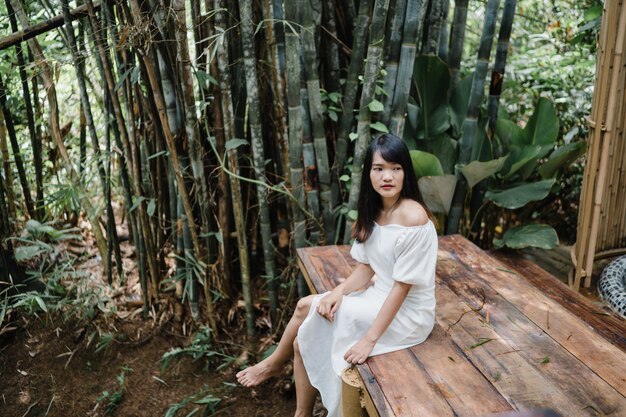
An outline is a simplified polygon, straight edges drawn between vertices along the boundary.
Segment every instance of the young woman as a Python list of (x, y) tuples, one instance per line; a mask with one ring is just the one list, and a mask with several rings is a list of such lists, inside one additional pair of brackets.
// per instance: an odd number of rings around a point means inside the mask
[[(294, 355), (294, 371), (297, 401), (296, 416), (311, 416), (316, 394), (318, 390), (330, 417), (341, 416), (341, 371), (351, 364), (362, 364), (368, 357), (409, 347), (423, 342), (433, 329), (435, 315), (435, 267), (437, 255), (437, 235), (429, 212), (421, 198), (408, 149), (402, 140), (392, 135), (386, 134), (373, 139), (366, 153), (358, 207), (358, 217), (353, 229), (354, 242), (350, 255), (358, 262), (358, 266), (346, 280), (329, 292), (301, 299), (275, 351), (265, 360), (237, 374), (238, 382), (247, 387), (252, 387), (279, 373), (285, 363)], [(375, 277), (374, 284), (362, 290)]]

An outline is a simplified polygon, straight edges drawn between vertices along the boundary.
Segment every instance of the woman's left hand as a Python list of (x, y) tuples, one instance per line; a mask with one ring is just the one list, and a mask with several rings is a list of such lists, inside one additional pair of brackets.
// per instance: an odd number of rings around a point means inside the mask
[(375, 342), (370, 341), (363, 338), (354, 345), (345, 353), (344, 358), (348, 363), (353, 364), (363, 364), (370, 354), (375, 346)]

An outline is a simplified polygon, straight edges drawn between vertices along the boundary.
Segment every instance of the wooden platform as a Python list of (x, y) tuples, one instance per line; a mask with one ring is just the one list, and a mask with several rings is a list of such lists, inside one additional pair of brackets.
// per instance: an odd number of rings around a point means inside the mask
[[(623, 321), (611, 318), (532, 263), (514, 258), (496, 259), (459, 235), (440, 237), (436, 286), (437, 312), (435, 329), (426, 342), (412, 348), (373, 357), (358, 368), (366, 389), (365, 401), (369, 415), (392, 416), (473, 417), (523, 409), (550, 408), (566, 416), (626, 416), (626, 326)], [(326, 246), (298, 249), (301, 268), (313, 292), (323, 292), (332, 288), (349, 275), (356, 263), (350, 258), (348, 246)]]

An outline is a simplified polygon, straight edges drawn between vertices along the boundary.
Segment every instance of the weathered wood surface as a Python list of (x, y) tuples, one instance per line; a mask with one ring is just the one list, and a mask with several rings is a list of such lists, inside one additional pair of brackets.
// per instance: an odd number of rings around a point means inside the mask
[[(598, 309), (575, 293), (541, 269), (531, 264), (503, 259), (506, 264), (481, 250), (460, 235), (440, 237), (437, 271), (437, 321), (433, 333), (426, 342), (413, 348), (374, 357), (358, 368), (366, 387), (381, 416), (484, 416), (509, 410), (545, 407), (556, 410), (567, 416), (626, 415), (626, 361), (623, 323), (597, 314)], [(349, 245), (298, 249), (301, 266), (312, 291), (323, 292), (332, 288), (348, 275), (355, 265), (349, 254)]]
[(589, 325), (593, 329), (622, 350), (626, 351), (626, 320), (612, 314), (608, 314), (581, 294), (571, 290), (568, 286), (548, 273), (533, 262), (510, 252), (497, 251), (490, 254), (505, 265), (514, 273), (523, 276), (525, 280), (537, 287), (542, 293), (563, 306)]

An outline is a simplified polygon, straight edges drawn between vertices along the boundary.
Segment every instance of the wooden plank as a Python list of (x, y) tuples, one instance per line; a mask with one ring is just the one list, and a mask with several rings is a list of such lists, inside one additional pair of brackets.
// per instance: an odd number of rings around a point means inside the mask
[[(489, 286), (502, 295), (502, 297), (512, 304), (537, 326), (608, 383), (624, 397), (626, 393), (626, 356), (623, 351), (596, 333), (583, 321), (554, 301), (540, 292), (537, 288), (506, 269), (505, 265), (490, 257), (472, 243), (458, 235), (440, 241), (440, 257), (438, 263), (438, 269), (449, 263), (450, 274), (463, 268), (463, 274), (475, 277), (477, 286)], [(464, 280), (459, 275), (457, 280)]]
[[(444, 297), (446, 304), (455, 299), (446, 292), (451, 291), (470, 305), (483, 307), (480, 313), (473, 313), (474, 317), (488, 325), (520, 355), (528, 364), (536, 369), (562, 397), (561, 401), (569, 401), (579, 410), (577, 415), (587, 415), (579, 411), (589, 406), (608, 414), (618, 409), (626, 414), (626, 398), (609, 385), (530, 320), (515, 306), (495, 291), (475, 272), (459, 267), (450, 274), (440, 272), (440, 285), (445, 286)], [(440, 269), (447, 270), (451, 268), (444, 262)]]
[(397, 351), (369, 358), (367, 362), (393, 412), (395, 416), (412, 417), (430, 416), (435, 417), (453, 417), (454, 413), (450, 406), (440, 393), (435, 384), (426, 372), (416, 361), (409, 349)]
[(537, 365), (529, 363), (516, 347), (512, 345), (503, 337), (478, 314), (466, 312), (471, 311), (470, 305), (459, 301), (458, 296), (442, 282), (437, 282), (438, 312), (437, 319), (440, 325), (450, 334), (453, 341), (464, 351), (471, 362), (492, 384), (498, 391), (515, 409), (538, 408), (550, 407), (569, 417), (594, 415), (589, 413), (565, 392), (554, 386), (553, 382)]
[(409, 349), (427, 373), (441, 394), (450, 405), (456, 417), (473, 417), (508, 411), (514, 409), (510, 405), (493, 386), (489, 380), (469, 362), (466, 356), (444, 331), (441, 327), (437, 324), (428, 339), (423, 343)]
[(301, 248), (297, 249), (300, 265), (306, 280), (312, 292), (322, 293), (332, 289), (350, 274), (353, 268), (345, 256), (345, 251), (336, 246), (318, 246), (320, 247)]
[(520, 274), (527, 281), (535, 286), (545, 295), (566, 308), (586, 323), (606, 339), (626, 352), (626, 321), (614, 315), (608, 315), (600, 308), (594, 305), (589, 299), (578, 293), (573, 291), (566, 285), (529, 260), (512, 253), (500, 251), (495, 251), (490, 254), (512, 270)]
[[(362, 379), (367, 392), (365, 400), (366, 402), (366, 409), (371, 417), (393, 417), (394, 415), (392, 408), (385, 397), (379, 384), (367, 363), (361, 365), (357, 365), (357, 368)], [(374, 413), (370, 412), (370, 406), (376, 408)], [(370, 401), (371, 405), (367, 403)]]

